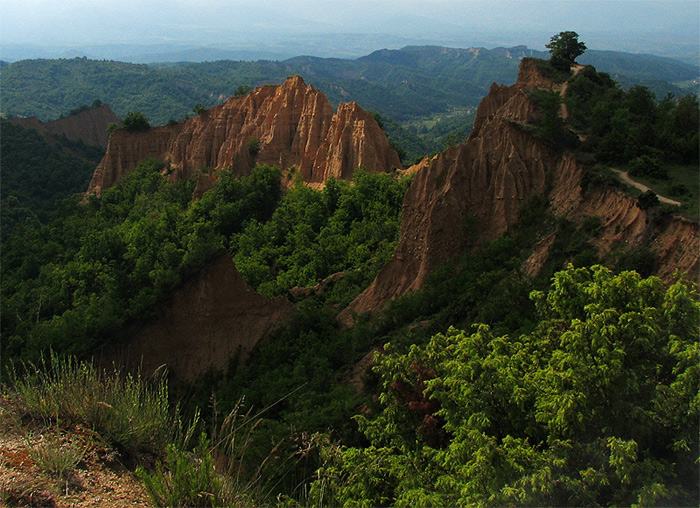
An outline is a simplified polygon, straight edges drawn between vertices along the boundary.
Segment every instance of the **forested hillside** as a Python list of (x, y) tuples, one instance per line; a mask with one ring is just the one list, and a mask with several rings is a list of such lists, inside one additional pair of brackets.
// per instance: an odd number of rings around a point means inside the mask
[(0, 138), (2, 159), (2, 234), (5, 239), (10, 236), (18, 223), (33, 219), (46, 220), (56, 207), (56, 201), (84, 190), (91, 177), (95, 167), (103, 155), (103, 150), (61, 137), (53, 144), (32, 129), (24, 129), (3, 119), (0, 128), (3, 134)]

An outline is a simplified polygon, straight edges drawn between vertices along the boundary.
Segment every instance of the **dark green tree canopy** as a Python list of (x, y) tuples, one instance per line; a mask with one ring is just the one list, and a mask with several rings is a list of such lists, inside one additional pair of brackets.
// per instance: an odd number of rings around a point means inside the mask
[(695, 284), (681, 280), (666, 288), (658, 277), (643, 278), (633, 270), (616, 274), (600, 265), (582, 269), (571, 266), (555, 275), (549, 290), (530, 293), (541, 319), (531, 333), (497, 336), (484, 324), (471, 333), (453, 328), (433, 336), (426, 346), (385, 346), (384, 354), (376, 353), (374, 370), (379, 376), (379, 404), (374, 412), (355, 417), (369, 444), (361, 447), (328, 447), (322, 451), (326, 461), (311, 488), (311, 501), (329, 506), (691, 506), (697, 499), (698, 413), (698, 322), (700, 311)]
[(130, 111), (122, 121), (122, 125), (127, 131), (134, 132), (145, 131), (150, 128), (150, 124), (148, 120), (142, 112), (138, 111)]
[(565, 31), (551, 37), (550, 43), (545, 46), (550, 50), (552, 61), (573, 63), (577, 57), (584, 53), (587, 48), (586, 45), (578, 40), (579, 35), (573, 31)]

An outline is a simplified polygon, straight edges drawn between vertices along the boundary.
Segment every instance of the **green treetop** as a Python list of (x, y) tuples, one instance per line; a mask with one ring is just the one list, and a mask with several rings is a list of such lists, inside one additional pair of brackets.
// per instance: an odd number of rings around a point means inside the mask
[(125, 117), (122, 121), (122, 125), (127, 131), (134, 132), (146, 131), (150, 128), (150, 124), (148, 120), (142, 112), (138, 111), (129, 111)]
[(587, 48), (586, 45), (578, 40), (579, 35), (573, 31), (565, 31), (551, 37), (550, 43), (545, 46), (550, 50), (552, 61), (562, 63), (573, 63), (577, 57), (584, 53)]

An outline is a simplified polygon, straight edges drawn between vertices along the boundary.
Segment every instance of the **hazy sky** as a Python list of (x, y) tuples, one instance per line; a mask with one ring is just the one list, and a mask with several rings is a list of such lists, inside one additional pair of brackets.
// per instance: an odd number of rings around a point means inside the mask
[(143, 0), (0, 0), (0, 44), (33, 44), (59, 46), (125, 43), (135, 44), (186, 43), (227, 45), (267, 39), (275, 40), (297, 34), (360, 33), (392, 35), (434, 41), (491, 41), (495, 44), (518, 40), (536, 49), (543, 49), (549, 35), (565, 30), (576, 30), (593, 50), (597, 41), (616, 41), (623, 45), (629, 34), (645, 35), (652, 42), (677, 39), (682, 43), (697, 44), (700, 21), (700, 2), (695, 0), (412, 0)]

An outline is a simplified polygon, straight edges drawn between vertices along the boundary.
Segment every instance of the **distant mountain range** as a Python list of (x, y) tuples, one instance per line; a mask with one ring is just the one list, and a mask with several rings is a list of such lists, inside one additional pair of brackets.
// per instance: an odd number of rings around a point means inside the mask
[[(222, 102), (242, 86), (254, 87), (268, 83), (280, 84), (290, 75), (299, 74), (309, 83), (324, 92), (335, 106), (340, 102), (356, 101), (364, 108), (377, 112), (387, 119), (385, 127), (395, 141), (413, 146), (423, 143), (418, 153), (441, 148), (448, 136), (467, 134), (471, 128), (476, 106), (493, 82), (511, 84), (515, 81), (520, 60), (524, 57), (548, 58), (548, 54), (521, 46), (494, 49), (474, 48), (463, 49), (434, 46), (408, 46), (398, 50), (380, 50), (356, 59), (324, 58), (301, 56), (281, 61), (261, 60), (255, 62), (227, 60), (197, 63), (161, 63), (148, 65), (80, 58), (49, 60), (24, 60), (0, 67), (0, 81), (2, 85), (2, 113), (6, 116), (35, 116), (44, 121), (54, 119), (74, 108), (98, 99), (110, 105), (120, 117), (133, 110), (140, 110), (155, 124), (163, 124), (172, 119), (180, 119), (199, 103), (208, 107)], [(664, 57), (618, 52), (589, 50), (578, 60), (608, 73), (624, 87), (640, 84), (649, 87), (659, 99), (670, 93), (679, 96), (697, 92), (699, 66)]]

